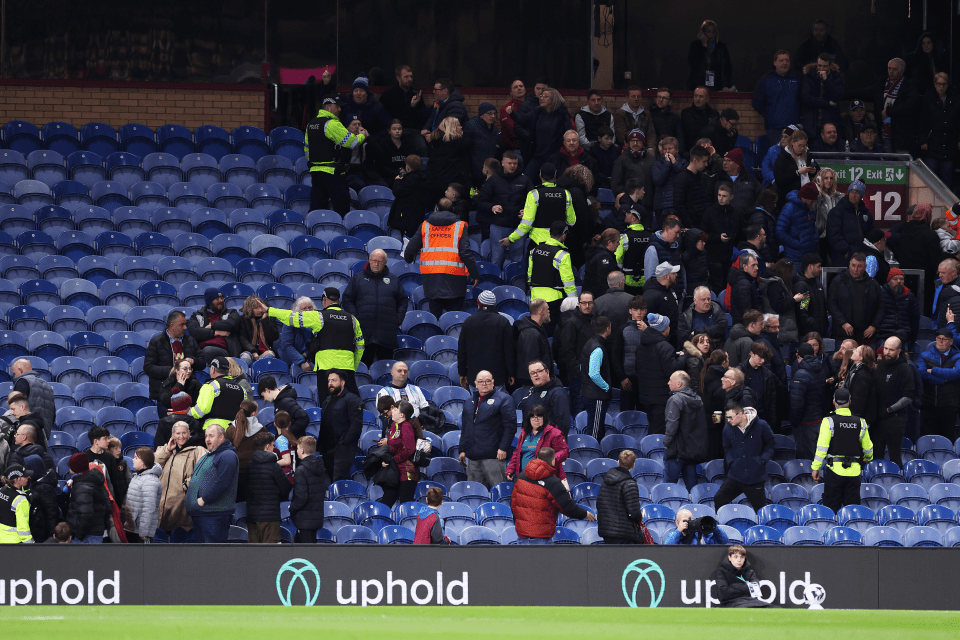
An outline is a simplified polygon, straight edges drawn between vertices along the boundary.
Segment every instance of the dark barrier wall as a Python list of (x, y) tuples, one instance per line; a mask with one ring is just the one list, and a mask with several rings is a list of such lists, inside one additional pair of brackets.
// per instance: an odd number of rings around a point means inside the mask
[[(0, 548), (0, 604), (247, 605), (345, 605), (368, 606), (405, 605), (715, 607), (711, 574), (726, 550), (717, 546), (703, 549), (668, 547), (427, 548), (307, 546), (166, 545), (102, 547), (26, 545)], [(762, 596), (782, 607), (804, 606), (804, 593), (810, 584), (822, 588), (824, 608), (863, 609), (957, 609), (960, 586), (960, 553), (950, 549), (760, 547), (749, 550), (760, 575)]]

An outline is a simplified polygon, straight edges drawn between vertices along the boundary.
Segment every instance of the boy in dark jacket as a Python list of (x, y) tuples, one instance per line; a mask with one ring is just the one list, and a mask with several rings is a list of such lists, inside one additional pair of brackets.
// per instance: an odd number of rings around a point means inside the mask
[(710, 263), (711, 287), (714, 291), (719, 291), (726, 287), (727, 266), (731, 263), (733, 249), (736, 245), (741, 225), (741, 213), (732, 206), (733, 192), (733, 186), (729, 183), (721, 183), (717, 192), (717, 203), (708, 207), (704, 213), (700, 226), (709, 238), (706, 245)]
[(275, 412), (285, 411), (289, 414), (291, 422), (288, 436), (293, 434), (294, 440), (305, 435), (307, 426), (309, 422), (309, 417), (297, 401), (298, 396), (293, 386), (285, 385), (279, 388), (274, 376), (262, 376), (258, 383), (258, 393), (265, 400), (274, 404)]
[(759, 511), (766, 503), (764, 484), (767, 479), (766, 463), (773, 457), (775, 439), (770, 426), (758, 417), (756, 410), (736, 402), (728, 402), (725, 412), (726, 422), (723, 432), (726, 478), (715, 496), (714, 504), (717, 511), (723, 506), (730, 503), (741, 493), (745, 494), (755, 511)]
[(299, 439), (297, 447), (298, 460), (290, 506), (290, 517), (297, 530), (294, 543), (316, 543), (318, 530), (323, 527), (324, 503), (326, 492), (330, 482), (321, 459), (316, 456), (316, 439), (312, 436), (305, 436)]
[[(698, 228), (691, 228), (683, 233), (683, 242), (682, 265), (686, 274), (686, 295), (691, 299), (696, 288), (700, 286), (710, 286), (711, 275), (712, 271), (709, 254), (706, 249), (708, 241), (708, 235)], [(726, 272), (727, 268), (723, 267), (722, 271)]]
[(264, 430), (255, 435), (253, 444), (256, 449), (248, 469), (247, 507), (248, 543), (262, 543), (275, 544), (280, 542), (280, 524), (281, 518), (280, 503), (286, 500), (291, 487), (278, 463), (278, 458), (273, 449), (274, 435)]
[(76, 540), (83, 543), (101, 543), (111, 516), (111, 506), (104, 482), (104, 475), (99, 469), (90, 467), (90, 459), (86, 453), (77, 453), (70, 457), (69, 468), (74, 475), (68, 482), (68, 509), (66, 519)]
[(635, 465), (636, 455), (633, 451), (625, 450), (620, 453), (617, 466), (606, 473), (600, 487), (596, 504), (598, 516), (598, 532), (606, 544), (643, 544), (643, 539), (637, 527), (643, 522), (637, 485), (630, 472)]

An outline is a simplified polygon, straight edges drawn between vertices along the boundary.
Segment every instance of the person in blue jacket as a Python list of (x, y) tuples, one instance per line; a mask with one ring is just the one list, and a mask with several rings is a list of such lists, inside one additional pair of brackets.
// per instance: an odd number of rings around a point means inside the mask
[(383, 105), (376, 99), (369, 89), (369, 80), (366, 73), (361, 72), (353, 83), (351, 95), (345, 99), (345, 106), (342, 113), (356, 114), (359, 118), (363, 128), (367, 130), (373, 139), (378, 139), (387, 137), (392, 118)]
[(484, 163), (487, 159), (497, 157), (500, 141), (500, 136), (495, 124), (498, 117), (496, 106), (489, 102), (482, 102), (479, 108), (477, 116), (467, 121), (463, 126), (464, 136), (473, 141), (471, 160), (473, 184), (478, 188), (483, 185), (484, 181), (483, 169)]
[[(296, 328), (281, 324), (280, 336), (276, 344), (278, 358), (289, 365), (298, 366), (304, 371), (313, 371), (313, 364), (308, 357), (308, 345), (313, 336), (313, 330), (306, 328)], [(291, 311), (295, 312), (308, 311), (317, 311), (313, 299), (303, 296), (297, 299)]]
[(826, 236), (830, 249), (831, 264), (835, 267), (845, 267), (853, 253), (864, 251), (863, 241), (874, 226), (872, 213), (868, 210), (863, 201), (866, 185), (860, 181), (855, 181), (849, 185), (847, 193), (827, 215)]
[(752, 107), (764, 117), (764, 124), (769, 140), (776, 140), (782, 129), (799, 121), (799, 105), (800, 79), (791, 68), (791, 54), (785, 50), (779, 50), (775, 53), (774, 68), (762, 77), (756, 86), (753, 96)]
[(819, 192), (815, 183), (809, 182), (798, 191), (792, 191), (787, 194), (787, 202), (780, 213), (777, 224), (777, 237), (785, 249), (782, 255), (794, 263), (795, 268), (800, 265), (805, 254), (817, 252), (819, 247), (819, 233), (816, 227), (816, 216), (815, 205)]
[(728, 545), (730, 541), (724, 531), (718, 527), (713, 533), (705, 534), (696, 532), (689, 528), (688, 521), (693, 519), (693, 513), (687, 509), (682, 509), (677, 512), (675, 522), (677, 529), (667, 534), (663, 540), (663, 545)]

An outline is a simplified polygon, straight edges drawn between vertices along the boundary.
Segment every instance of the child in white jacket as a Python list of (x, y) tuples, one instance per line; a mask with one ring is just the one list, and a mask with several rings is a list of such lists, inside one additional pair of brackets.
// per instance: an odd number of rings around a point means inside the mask
[(129, 485), (125, 504), (129, 515), (125, 520), (125, 528), (138, 536), (145, 543), (151, 543), (159, 522), (159, 506), (162, 493), (161, 477), (162, 467), (155, 462), (154, 451), (148, 447), (141, 447), (136, 450), (133, 462), (134, 472)]

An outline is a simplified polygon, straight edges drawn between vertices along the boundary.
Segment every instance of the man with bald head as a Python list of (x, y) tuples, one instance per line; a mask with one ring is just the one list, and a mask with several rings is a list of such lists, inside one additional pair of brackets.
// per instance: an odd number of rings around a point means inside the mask
[(18, 359), (11, 364), (11, 373), (14, 378), (13, 391), (22, 393), (27, 397), (30, 405), (43, 421), (43, 429), (44, 433), (41, 437), (44, 443), (52, 428), (54, 428), (56, 408), (53, 388), (34, 371), (29, 360), (23, 359)]
[[(960, 279), (958, 279), (958, 262), (952, 258), (948, 258), (940, 262), (937, 272), (938, 278), (934, 283), (933, 310), (933, 317), (937, 328), (944, 328), (948, 325), (947, 310), (951, 310), (955, 314), (960, 313)], [(900, 268), (907, 268), (905, 265)]]
[(368, 261), (362, 272), (355, 274), (343, 292), (342, 299), (342, 308), (358, 319), (364, 337), (365, 345), (362, 361), (369, 367), (375, 360), (392, 358), (394, 350), (398, 348), (397, 336), (400, 332), (400, 326), (406, 313), (408, 297), (400, 284), (398, 275), (391, 272), (387, 265), (388, 256), (382, 249), (375, 249), (370, 253)]
[(891, 336), (884, 343), (878, 354), (876, 373), (876, 393), (879, 403), (878, 418), (875, 425), (869, 425), (871, 439), (874, 443), (874, 459), (879, 459), (883, 456), (885, 448), (889, 453), (889, 459), (903, 469), (901, 450), (907, 419), (908, 409), (914, 400), (915, 392), (914, 368), (903, 350), (900, 338)]
[(390, 396), (397, 402), (406, 401), (414, 407), (414, 417), (420, 417), (420, 410), (430, 405), (420, 387), (408, 382), (409, 367), (405, 362), (397, 361), (391, 369), (391, 383), (381, 389), (377, 394), (377, 399), (384, 396)]
[(675, 523), (677, 528), (665, 536), (662, 544), (667, 545), (726, 545), (730, 544), (729, 540), (726, 534), (718, 527), (713, 533), (704, 535), (690, 529), (689, 522), (693, 517), (692, 511), (686, 509), (682, 509), (676, 513)]
[(489, 489), (495, 485), (506, 480), (505, 470), (507, 453), (517, 429), (515, 406), (511, 396), (495, 387), (493, 375), (489, 371), (480, 370), (474, 381), (476, 391), (463, 409), (461, 438), (459, 444), (459, 462), (467, 468), (468, 481), (481, 483)]
[(921, 98), (915, 81), (904, 76), (906, 64), (901, 58), (893, 58), (887, 64), (887, 78), (874, 85), (866, 99), (873, 100), (876, 122), (881, 131), (884, 144), (894, 152), (906, 152), (914, 150), (921, 107)]

